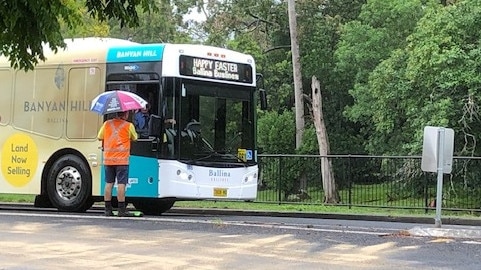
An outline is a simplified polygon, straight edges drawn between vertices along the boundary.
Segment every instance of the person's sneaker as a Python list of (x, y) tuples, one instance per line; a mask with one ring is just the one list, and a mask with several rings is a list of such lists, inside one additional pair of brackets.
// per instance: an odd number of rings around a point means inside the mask
[(112, 210), (108, 210), (106, 208), (104, 212), (105, 216), (109, 217), (110, 216), (114, 216), (114, 214)]

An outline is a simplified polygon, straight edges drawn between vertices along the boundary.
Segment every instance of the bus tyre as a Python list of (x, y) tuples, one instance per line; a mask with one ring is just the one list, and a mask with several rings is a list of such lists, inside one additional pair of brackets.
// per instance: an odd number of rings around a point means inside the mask
[(87, 166), (83, 160), (77, 156), (72, 154), (68, 154), (61, 157), (54, 162), (48, 174), (47, 183), (47, 190), (49, 198), (53, 205), (55, 207), (61, 211), (80, 212), (84, 212), (93, 205), (93, 200), (91, 194), (91, 186), (92, 186), (90, 174), (88, 172)]
[(160, 215), (165, 212), (172, 208), (175, 202), (175, 199), (137, 199), (132, 202), (135, 208), (142, 211), (144, 214), (149, 215)]

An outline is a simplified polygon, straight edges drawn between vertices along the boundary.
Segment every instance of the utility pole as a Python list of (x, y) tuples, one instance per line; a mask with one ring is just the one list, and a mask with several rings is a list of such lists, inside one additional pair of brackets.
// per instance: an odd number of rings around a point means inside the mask
[(302, 84), (302, 79), (299, 48), (297, 33), (297, 21), (295, 7), (295, 0), (287, 0), (288, 6), (289, 26), (290, 30), (291, 48), (293, 71), (294, 84), (295, 100), (295, 108), (296, 130), (296, 149), (299, 149), (302, 144), (304, 129), (305, 129), (304, 108), (304, 99)]

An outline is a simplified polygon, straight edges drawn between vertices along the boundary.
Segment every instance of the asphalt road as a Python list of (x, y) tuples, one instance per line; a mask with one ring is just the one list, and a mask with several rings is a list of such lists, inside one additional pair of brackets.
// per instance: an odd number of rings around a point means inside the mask
[(481, 218), (471, 217), (442, 217), (440, 226), (434, 226), (434, 217), (414, 216), (390, 216), (382, 215), (352, 214), (335, 214), (296, 212), (255, 211), (227, 209), (184, 208), (172, 208), (169, 213), (204, 215), (231, 216), (255, 216), (276, 218), (277, 217), (284, 217), (297, 218), (298, 220), (321, 219), (326, 221), (329, 220), (342, 220), (344, 224), (350, 221), (376, 221), (376, 226), (383, 224), (388, 224), (387, 226), (391, 228), (398, 228), (397, 223), (405, 225), (410, 224), (411, 228), (407, 229), (403, 227), (409, 235), (414, 236), (427, 236), (434, 237), (457, 238), (481, 239)]
[[(234, 269), (389, 269), (480, 269), (481, 239), (476, 237), (467, 238), (463, 235), (455, 237), (441, 237), (421, 236), (410, 233), (414, 228), (435, 229), (429, 224), (356, 220), (347, 220), (237, 215), (229, 215), (182, 213), (172, 213), (158, 217), (127, 218), (103, 217), (98, 211), (85, 214), (66, 214), (51, 212), (33, 212), (0, 210), (0, 269)], [(465, 230), (468, 226), (450, 225), (449, 230)]]

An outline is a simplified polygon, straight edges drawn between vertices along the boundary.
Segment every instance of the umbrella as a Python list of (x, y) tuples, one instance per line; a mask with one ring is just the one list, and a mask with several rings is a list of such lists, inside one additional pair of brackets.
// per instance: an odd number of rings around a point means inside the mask
[(102, 115), (105, 114), (114, 113), (145, 108), (148, 102), (139, 96), (131, 92), (119, 90), (115, 90), (113, 91), (108, 91), (100, 94), (92, 100), (92, 104), (90, 110), (97, 113)]

